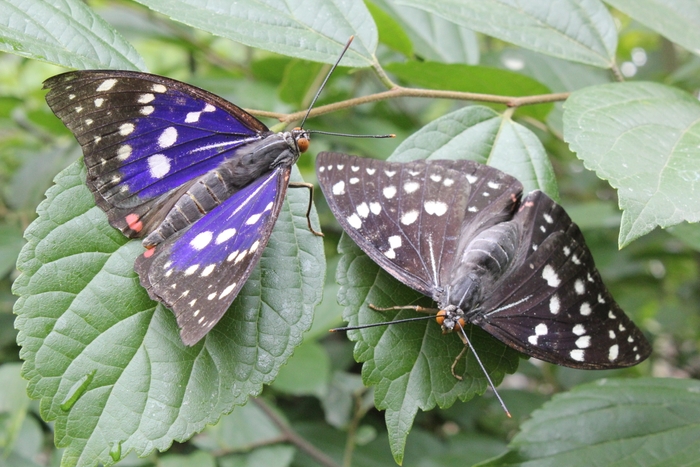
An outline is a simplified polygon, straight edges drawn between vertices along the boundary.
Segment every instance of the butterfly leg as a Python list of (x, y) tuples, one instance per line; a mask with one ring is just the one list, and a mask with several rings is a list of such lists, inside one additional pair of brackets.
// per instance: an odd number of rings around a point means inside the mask
[(433, 314), (437, 314), (440, 310), (438, 309), (412, 305), (406, 306), (397, 306), (384, 308), (378, 307), (372, 304), (369, 304), (369, 308), (376, 311), (383, 311), (406, 310), (406, 309), (415, 311), (417, 312)]
[(467, 344), (465, 342), (465, 345), (461, 351), (458, 355), (454, 360), (451, 366), (451, 372), (452, 374), (457, 380), (462, 381), (463, 377), (457, 374), (456, 374), (455, 370), (456, 366), (461, 359), (465, 354), (469, 348)]
[(291, 188), (307, 188), (309, 191), (309, 202), (306, 215), (308, 227), (309, 229), (314, 235), (322, 237), (324, 236), (324, 234), (315, 230), (311, 225), (310, 217), (310, 213), (312, 208), (314, 189), (313, 184), (302, 182), (290, 182), (288, 186)]

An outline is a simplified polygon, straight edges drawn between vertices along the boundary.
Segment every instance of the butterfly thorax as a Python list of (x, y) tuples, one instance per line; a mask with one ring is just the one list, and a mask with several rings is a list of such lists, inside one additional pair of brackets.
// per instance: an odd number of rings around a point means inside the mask
[[(484, 230), (477, 235), (455, 256), (444, 300), (439, 302), (440, 308), (446, 310), (461, 310), (461, 315), (466, 317), (472, 322), (484, 298), (483, 292), (494, 290), (500, 280), (510, 269), (520, 242), (521, 232), (518, 223), (510, 221), (494, 225)], [(449, 332), (446, 328), (443, 323), (443, 330)]]
[(287, 132), (275, 133), (269, 132), (257, 141), (238, 148), (216, 168), (195, 179), (188, 185), (186, 190), (178, 199), (160, 224), (143, 239), (144, 248), (152, 248), (178, 232), (183, 230), (214, 209), (233, 195), (267, 173), (279, 167), (288, 167), (295, 163), (299, 156), (298, 139), (308, 138), (305, 132)]

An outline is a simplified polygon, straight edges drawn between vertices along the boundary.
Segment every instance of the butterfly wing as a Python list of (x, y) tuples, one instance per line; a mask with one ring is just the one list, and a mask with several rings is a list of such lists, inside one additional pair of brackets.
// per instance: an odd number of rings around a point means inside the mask
[(517, 180), (495, 169), (470, 161), (430, 161), (420, 160), (408, 163), (394, 163), (336, 153), (320, 153), (317, 159), (317, 177), (331, 209), (343, 228), (372, 259), (400, 281), (433, 298), (440, 293), (439, 287), (442, 271), (450, 267), (452, 256), (457, 248), (462, 224), (468, 222), (478, 228), (483, 228), (496, 220), (491, 216), (484, 216), (483, 211), (486, 205), (499, 205), (509, 216), (522, 188)]
[(474, 322), (505, 343), (524, 353), (549, 362), (571, 367), (593, 369), (616, 368), (634, 365), (647, 358), (651, 349), (645, 337), (614, 300), (602, 280), (580, 231), (562, 208), (539, 190), (529, 194), (512, 220), (522, 225), (523, 235), (510, 272), (503, 276), (497, 286), (481, 305), (482, 310)]
[[(187, 189), (194, 179), (215, 168), (227, 157), (231, 157), (237, 148), (264, 138), (269, 132), (266, 126), (245, 111), (218, 96), (181, 82), (150, 74), (126, 71), (105, 70), (68, 72), (48, 79), (43, 86), (49, 90), (46, 99), (52, 110), (72, 132), (82, 147), (87, 171), (87, 184), (94, 196), (97, 205), (107, 213), (110, 224), (131, 237), (142, 236), (149, 232)], [(134, 213), (144, 226), (137, 232), (131, 229), (126, 217)]]
[(268, 241), (280, 211), (288, 184), (291, 167), (281, 166), (256, 180), (211, 211), (187, 229), (179, 232), (137, 258), (135, 269), (151, 298), (162, 302), (175, 313), (183, 342), (187, 345), (194, 345), (217, 323), (229, 307), (255, 267)]

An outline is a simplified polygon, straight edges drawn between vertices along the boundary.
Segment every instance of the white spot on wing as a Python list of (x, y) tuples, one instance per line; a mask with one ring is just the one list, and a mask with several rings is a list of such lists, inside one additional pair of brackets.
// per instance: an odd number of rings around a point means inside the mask
[(467, 174), (466, 177), (467, 181), (471, 184), (474, 184), (478, 179), (479, 178), (475, 176), (470, 174)]
[(113, 88), (116, 83), (117, 83), (117, 79), (111, 78), (113, 79), (108, 79), (104, 81), (100, 84), (96, 90), (96, 91), (101, 92), (107, 91)]
[(142, 94), (138, 99), (138, 103), (145, 104), (152, 102), (155, 98), (154, 94), (149, 93), (145, 93), (147, 94)]
[[(199, 264), (196, 264), (189, 267), (185, 270), (184, 275), (187, 276), (194, 274), (195, 271), (199, 268)], [(183, 292), (182, 296), (187, 296), (189, 292), (189, 290)]]
[(361, 228), (362, 224), (362, 222), (360, 218), (359, 218), (357, 214), (353, 213), (352, 215), (347, 218), (347, 220), (351, 227), (357, 229)]
[(143, 106), (139, 111), (139, 113), (145, 116), (151, 115), (154, 111), (156, 109), (152, 106)]
[(156, 154), (148, 157), (149, 172), (152, 178), (162, 178), (169, 173), (171, 166), (169, 158), (162, 154)]
[(402, 239), (399, 235), (395, 235), (388, 238), (389, 248), (390, 249), (383, 253), (390, 259), (394, 259), (396, 256), (395, 249), (401, 247), (402, 243)]
[(584, 360), (584, 350), (579, 349), (575, 349), (575, 350), (570, 351), (570, 355), (571, 359), (572, 359), (579, 362), (583, 362)]
[(367, 218), (369, 214), (369, 209), (368, 205), (364, 202), (361, 203), (361, 204), (357, 206), (356, 210), (359, 216), (363, 218)]
[(332, 191), (333, 195), (341, 195), (345, 194), (345, 182), (341, 180), (332, 186)]
[(579, 279), (577, 279), (574, 284), (574, 288), (577, 294), (582, 296), (585, 292), (585, 285), (583, 281)]
[(98, 108), (102, 106), (104, 102), (104, 99), (102, 98), (96, 98), (94, 101), (94, 106)]
[(610, 361), (614, 361), (618, 358), (619, 352), (619, 347), (617, 344), (613, 345), (609, 348), (609, 353), (608, 358)]
[(353, 177), (349, 179), (349, 183), (352, 184), (357, 184), (359, 182), (359, 178), (355, 177)]
[(155, 92), (160, 93), (165, 93), (167, 90), (166, 86), (165, 86), (161, 84), (155, 84), (152, 86), (152, 90)]
[(224, 289), (221, 293), (219, 297), (219, 299), (221, 299), (230, 294), (236, 286), (236, 281), (225, 288)]
[(211, 241), (213, 237), (213, 233), (210, 231), (204, 231), (195, 236), (190, 242), (190, 244), (193, 248), (197, 250), (201, 250), (207, 246)]
[(554, 314), (558, 314), (560, 310), (560, 301), (557, 295), (553, 295), (550, 300), (549, 307), (551, 313)]
[(216, 238), (215, 242), (217, 245), (222, 243), (228, 240), (234, 236), (236, 232), (236, 228), (228, 228), (219, 233)]
[(376, 215), (380, 214), (382, 209), (380, 204), (376, 202), (370, 202), (369, 207), (370, 207), (370, 211), (375, 215)]
[(442, 180), (442, 176), (438, 174), (431, 174), (430, 177), (431, 180), (435, 182), (439, 182)]
[(367, 174), (371, 176), (372, 174), (373, 176), (376, 171), (376, 169), (367, 167), (366, 170)]
[(493, 189), (497, 189), (501, 186), (499, 183), (491, 181), (490, 181), (487, 183), (488, 187), (489, 187)]
[(588, 348), (590, 345), (590, 341), (591, 337), (589, 336), (583, 336), (576, 340), (575, 344), (578, 348), (583, 349)]
[(171, 126), (165, 129), (160, 135), (158, 139), (158, 144), (160, 148), (164, 148), (171, 147), (177, 141), (178, 133), (177, 129)]
[(586, 302), (584, 302), (580, 307), (580, 314), (584, 316), (588, 316), (591, 314), (592, 310), (590, 305)]
[(391, 178), (392, 177), (396, 174), (396, 171), (392, 171), (386, 170), (384, 171), (387, 176)]
[(200, 275), (203, 277), (207, 277), (208, 276), (213, 272), (216, 267), (216, 264), (211, 264), (206, 267), (203, 270)]
[(545, 279), (550, 287), (558, 287), (561, 282), (553, 267), (547, 264), (543, 269), (542, 274), (543, 279)]
[(573, 327), (572, 331), (575, 335), (580, 336), (581, 336), (586, 333), (585, 327), (581, 324), (577, 324)]
[(443, 180), (443, 185), (447, 187), (449, 187), (453, 185), (454, 184), (454, 180), (449, 178), (445, 178), (444, 182)]
[(125, 123), (119, 126), (119, 132), (121, 136), (126, 136), (130, 134), (134, 131), (135, 127), (134, 124), (130, 123)]
[(383, 193), (384, 197), (388, 199), (392, 199), (396, 194), (397, 191), (395, 186), (388, 186), (383, 189)]
[(448, 208), (447, 204), (441, 201), (426, 201), (424, 204), (424, 208), (427, 213), (431, 215), (441, 216), (446, 213)]
[(543, 217), (547, 223), (551, 224), (553, 223), (553, 219), (548, 213), (544, 213), (543, 216)]
[(416, 182), (410, 181), (412, 182), (406, 182), (403, 187), (404, 191), (408, 194), (414, 193), (416, 191), (420, 188), (420, 184)]
[(400, 220), (403, 225), (410, 225), (412, 224), (418, 219), (419, 213), (417, 210), (412, 210), (405, 213), (401, 216), (401, 220)]

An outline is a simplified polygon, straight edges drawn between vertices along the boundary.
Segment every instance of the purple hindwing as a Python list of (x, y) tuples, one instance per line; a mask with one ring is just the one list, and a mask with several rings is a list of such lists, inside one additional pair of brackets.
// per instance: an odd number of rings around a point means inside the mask
[(648, 357), (652, 349), (643, 334), (618, 306), (603, 283), (580, 231), (561, 207), (540, 191), (534, 191), (521, 200), (522, 185), (515, 179), (494, 168), (471, 161), (421, 160), (405, 163), (387, 162), (334, 153), (321, 153), (317, 158), (317, 176), (332, 211), (344, 229), (371, 258), (400, 281), (433, 298), (444, 312), (443, 331), (449, 331), (456, 322), (463, 320), (479, 326), (506, 344), (525, 354), (564, 366), (589, 369), (619, 368), (634, 365)]
[(155, 248), (153, 255), (140, 255), (135, 262), (135, 269), (152, 298), (161, 301), (175, 313), (183, 342), (188, 345), (198, 342), (219, 320), (229, 307), (257, 263), (267, 243), (280, 211), (287, 187), (290, 173), (290, 167), (281, 167), (256, 180), (245, 188), (235, 193), (218, 208), (208, 213), (188, 229), (170, 237)]
[(218, 96), (181, 82), (145, 73), (106, 70), (69, 72), (45, 81), (48, 105), (73, 133), (82, 147), (87, 171), (87, 184), (100, 208), (106, 212), (110, 224), (129, 237), (142, 237), (146, 252), (136, 260), (135, 269), (152, 299), (161, 301), (175, 312), (183, 343), (194, 345), (218, 322), (250, 275), (268, 241), (277, 218), (287, 189), (291, 168), (308, 144), (308, 134), (300, 129), (274, 134), (256, 118)]

